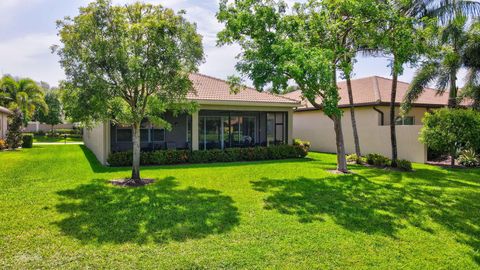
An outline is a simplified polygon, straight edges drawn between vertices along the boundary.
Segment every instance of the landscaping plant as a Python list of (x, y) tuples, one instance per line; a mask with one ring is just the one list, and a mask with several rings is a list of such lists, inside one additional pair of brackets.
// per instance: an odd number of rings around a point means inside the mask
[(475, 167), (479, 166), (480, 162), (477, 154), (473, 149), (469, 149), (467, 150), (463, 150), (460, 154), (458, 160), (459, 164), (466, 167)]
[(152, 123), (170, 130), (171, 125), (162, 117), (167, 110), (175, 112), (191, 112), (197, 109), (195, 105), (186, 99), (186, 95), (193, 87), (188, 75), (197, 71), (204, 58), (202, 42), (202, 38), (197, 32), (196, 25), (187, 21), (183, 12), (177, 12), (159, 5), (137, 3), (122, 5), (114, 5), (108, 0), (97, 0), (80, 9), (79, 15), (75, 17), (66, 17), (58, 23), (59, 35), (62, 45), (54, 47), (60, 58), (60, 62), (66, 73), (66, 80), (62, 86), (65, 90), (63, 100), (67, 116), (76, 122), (82, 122), (88, 127), (92, 127), (94, 123), (113, 119), (117, 123), (132, 126), (133, 140), (133, 160), (131, 178), (131, 184), (143, 184), (140, 175), (140, 129), (142, 121), (147, 118)]
[(7, 136), (6, 141), (9, 148), (14, 149), (19, 148), (22, 144), (22, 133), (21, 133), (23, 122), (23, 115), (22, 111), (18, 108), (17, 108), (13, 110), (13, 114), (9, 119), (7, 131)]

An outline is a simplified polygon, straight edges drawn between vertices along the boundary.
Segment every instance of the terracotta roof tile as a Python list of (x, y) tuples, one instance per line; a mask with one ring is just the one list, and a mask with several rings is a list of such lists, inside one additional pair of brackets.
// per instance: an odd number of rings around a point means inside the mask
[[(356, 106), (381, 104), (390, 102), (392, 80), (383, 77), (373, 76), (374, 77), (369, 77), (352, 80), (353, 99)], [(443, 106), (448, 104), (448, 92), (438, 96), (436, 90), (427, 87), (424, 92), (414, 104), (418, 106)], [(339, 103), (341, 107), (349, 106), (348, 92), (346, 83), (346, 81), (338, 82), (339, 92), (341, 99)], [(410, 84), (398, 81), (397, 94), (396, 99), (398, 103), (402, 102)], [(301, 92), (298, 90), (283, 96), (298, 100), (302, 100)], [(302, 104), (307, 108), (312, 108), (313, 106), (308, 102), (303, 99)], [(320, 97), (316, 102), (321, 103)], [(463, 104), (468, 105), (464, 102)]]
[(202, 101), (222, 101), (245, 102), (277, 103), (295, 105), (299, 104), (299, 101), (286, 97), (265, 92), (260, 92), (252, 88), (246, 88), (237, 94), (231, 93), (230, 86), (226, 81), (201, 74), (191, 74), (189, 79), (193, 82), (195, 91), (188, 94), (187, 98), (191, 100)]

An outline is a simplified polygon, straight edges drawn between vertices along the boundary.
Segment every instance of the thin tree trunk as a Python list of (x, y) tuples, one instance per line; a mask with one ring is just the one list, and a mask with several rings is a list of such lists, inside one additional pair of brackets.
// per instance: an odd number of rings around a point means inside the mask
[(390, 106), (390, 127), (392, 155), (392, 162), (391, 166), (393, 167), (397, 167), (398, 152), (397, 149), (396, 130), (395, 113), (397, 85), (398, 79), (398, 73), (394, 71), (393, 73), (392, 88)]
[(348, 74), (346, 78), (348, 95), (349, 96), (350, 110), (352, 125), (353, 135), (355, 147), (355, 152), (358, 157), (362, 156), (361, 155), (361, 152), (359, 139), (357, 127), (356, 122), (355, 112), (353, 96), (353, 92), (351, 83), (351, 79), (349, 75)]
[(336, 137), (337, 159), (337, 170), (344, 173), (348, 173), (347, 163), (346, 161), (344, 141), (342, 126), (341, 120), (341, 116), (333, 116), (332, 119), (334, 123), (334, 129)]
[(457, 106), (457, 88), (456, 84), (457, 76), (456, 77), (457, 72), (456, 70), (452, 70), (450, 74), (450, 90), (448, 103), (448, 107), (451, 108), (456, 108)]
[[(339, 116), (333, 116), (332, 119), (334, 123), (334, 129), (336, 137), (337, 159), (337, 169), (339, 172), (348, 173), (345, 148), (344, 141), (341, 119), (341, 115), (337, 115)], [(334, 72), (333, 81), (333, 85), (338, 89), (336, 77), (336, 66), (334, 63), (333, 68), (333, 74)]]
[(133, 155), (132, 170), (132, 174), (131, 179), (135, 181), (139, 181), (141, 180), (140, 175), (140, 129), (140, 123), (135, 123), (133, 126)]
[(452, 167), (455, 166), (455, 161), (456, 151), (455, 147), (452, 147), (451, 154), (450, 152), (451, 160), (451, 165)]

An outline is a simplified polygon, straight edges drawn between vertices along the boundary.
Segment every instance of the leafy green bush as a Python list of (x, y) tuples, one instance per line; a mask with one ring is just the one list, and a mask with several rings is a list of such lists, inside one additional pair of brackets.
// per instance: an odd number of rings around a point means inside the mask
[(410, 161), (402, 159), (403, 160), (397, 160), (397, 167), (402, 170), (405, 171), (412, 171), (413, 167), (412, 169), (412, 163)]
[(392, 161), (388, 158), (382, 155), (373, 153), (374, 154), (368, 154), (366, 157), (367, 163), (371, 165), (382, 167), (385, 167), (390, 166), (391, 162)]
[(32, 148), (33, 146), (33, 134), (23, 134), (22, 139), (23, 143), (22, 144), (22, 148)]
[(459, 151), (463, 149), (480, 149), (480, 112), (469, 109), (451, 109), (443, 108), (430, 113), (426, 113), (424, 119), (422, 120), (424, 125), (421, 131), (420, 137), (420, 141), (427, 145), (430, 149), (444, 153), (450, 153), (453, 162)]
[(363, 164), (365, 161), (363, 157), (359, 156), (356, 154), (349, 154), (351, 155), (347, 155), (346, 158), (347, 162), (359, 164)]
[[(277, 145), (279, 146), (266, 147), (244, 148), (231, 148), (224, 150), (217, 149), (202, 151), (172, 150), (163, 150), (151, 152), (141, 152), (141, 165), (168, 165), (175, 164), (198, 163), (226, 162), (268, 160), (295, 158), (303, 158), (308, 154), (308, 150), (305, 146)], [(128, 152), (116, 152), (110, 154), (107, 161), (112, 166), (129, 166), (132, 162), (132, 151)]]
[(475, 151), (470, 149), (471, 150), (465, 150), (460, 153), (458, 160), (459, 164), (466, 167), (474, 167), (479, 166), (479, 161), (478, 156)]
[(303, 141), (300, 139), (294, 139), (293, 141), (293, 145), (295, 146), (299, 146), (304, 147), (308, 149), (310, 148), (311, 144), (309, 141)]

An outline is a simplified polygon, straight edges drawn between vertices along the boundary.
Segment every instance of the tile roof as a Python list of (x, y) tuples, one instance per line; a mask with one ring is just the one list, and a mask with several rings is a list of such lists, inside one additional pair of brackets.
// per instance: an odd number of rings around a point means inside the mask
[(265, 92), (260, 92), (252, 88), (246, 88), (237, 94), (231, 93), (230, 86), (226, 81), (201, 74), (190, 74), (190, 79), (193, 83), (195, 90), (187, 95), (187, 99), (198, 101), (218, 101), (235, 102), (244, 103), (242, 102), (253, 103), (257, 102), (260, 103), (285, 104), (294, 107), (298, 106), (300, 101), (286, 97)]
[(0, 106), (0, 112), (3, 113), (8, 114), (12, 114), (12, 112), (8, 109), (4, 107)]
[[(355, 106), (363, 106), (382, 105), (390, 102), (391, 94), (391, 89), (392, 79), (374, 76), (373, 77), (369, 77), (357, 79), (351, 81), (352, 85), (353, 98)], [(448, 92), (438, 96), (436, 90), (430, 88), (426, 88), (423, 94), (414, 102), (414, 106), (435, 107), (444, 106), (448, 104)], [(344, 81), (338, 83), (340, 98), (339, 107), (345, 107), (349, 106), (348, 92), (346, 82)], [(398, 81), (396, 101), (401, 104), (408, 89), (409, 83)], [(314, 107), (307, 101), (302, 99), (301, 91), (299, 90), (283, 95), (286, 97), (301, 101), (303, 106), (301, 107), (310, 108)], [(321, 97), (316, 101), (321, 104)]]

